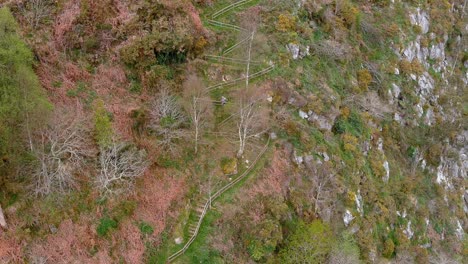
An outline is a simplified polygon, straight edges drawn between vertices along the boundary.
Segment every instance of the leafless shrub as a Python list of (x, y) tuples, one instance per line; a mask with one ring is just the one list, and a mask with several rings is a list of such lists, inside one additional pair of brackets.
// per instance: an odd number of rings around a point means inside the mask
[(306, 172), (307, 178), (311, 183), (311, 187), (309, 190), (309, 196), (314, 205), (314, 213), (318, 216), (325, 220), (330, 219), (332, 213), (335, 209), (335, 204), (337, 199), (337, 195), (339, 192), (340, 186), (337, 178), (332, 172), (329, 164), (325, 163), (320, 166), (313, 161), (307, 164)]
[(61, 193), (65, 192), (76, 185), (74, 174), (82, 169), (84, 164), (84, 159), (92, 153), (88, 138), (88, 129), (85, 124), (87, 123), (81, 116), (72, 114), (66, 109), (58, 109), (52, 117), (50, 123), (47, 128), (39, 133), (39, 143), (33, 149), (33, 153), (36, 158), (38, 163), (33, 173), (34, 179), (33, 190), (36, 195), (46, 195), (52, 192), (57, 192)]
[(358, 255), (352, 254), (343, 250), (337, 249), (333, 249), (330, 254), (328, 262), (328, 264), (357, 264), (361, 263), (359, 259)]
[(151, 105), (150, 114), (151, 117), (150, 126), (154, 131), (158, 137), (158, 143), (162, 148), (171, 152), (175, 151), (175, 141), (184, 137), (185, 133), (182, 128), (185, 118), (181, 110), (181, 108), (175, 96), (171, 95), (167, 88), (163, 88), (158, 94)]
[(383, 44), (383, 36), (382, 31), (369, 21), (371, 19), (361, 19), (360, 22), (360, 28), (361, 30), (367, 38), (368, 40), (380, 45)]
[(142, 175), (148, 167), (149, 163), (147, 160), (147, 156), (145, 150), (138, 150), (136, 147), (126, 143), (120, 142), (114, 139), (110, 146), (101, 148), (99, 158), (99, 173), (95, 181), (97, 187), (103, 196), (106, 196), (114, 194), (118, 194), (122, 192), (131, 190), (133, 186), (135, 179)]
[(396, 258), (395, 257), (395, 262), (399, 264), (411, 264), (415, 262), (414, 260), (414, 256), (408, 251), (401, 251), (403, 252), (398, 252)]
[(460, 263), (447, 254), (442, 252), (434, 252), (434, 255), (430, 257), (429, 262), (431, 264), (456, 264)]
[(384, 78), (382, 73), (381, 72), (380, 68), (379, 70), (379, 65), (376, 63), (366, 63), (365, 66), (370, 73), (371, 73), (373, 78), (372, 82), (377, 83), (375, 84), (381, 85), (382, 83), (383, 78)]
[(364, 111), (368, 112), (373, 116), (380, 118), (382, 118), (387, 114), (391, 113), (392, 111), (391, 107), (385, 102), (380, 99), (379, 95), (375, 92), (371, 91), (373, 92), (369, 92), (364, 95), (357, 98), (353, 96), (353, 97), (349, 98), (348, 102), (352, 102), (357, 103), (360, 108)]
[(24, 17), (30, 25), (34, 29), (38, 27), (42, 21), (50, 16), (52, 9), (52, 4), (50, 0), (27, 0), (19, 3), (18, 6), (19, 9), (22, 13)]
[(349, 46), (343, 44), (336, 41), (330, 40), (325, 40), (311, 46), (312, 48), (313, 53), (317, 56), (324, 56), (334, 60), (338, 60), (342, 61), (345, 60), (349, 60), (352, 56), (352, 48)]

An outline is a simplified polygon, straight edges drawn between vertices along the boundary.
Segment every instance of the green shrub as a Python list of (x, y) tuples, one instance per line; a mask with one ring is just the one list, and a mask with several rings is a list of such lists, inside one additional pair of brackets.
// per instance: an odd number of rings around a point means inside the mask
[(435, 143), (437, 144), (433, 144), (425, 154), (425, 157), (428, 164), (433, 166), (435, 167), (439, 165), (440, 161), (440, 156), (441, 158), (443, 148), (441, 144), (439, 143)]
[(288, 239), (284, 248), (280, 251), (280, 255), (282, 262), (287, 264), (289, 263), (293, 264), (300, 263), (325, 263), (330, 252), (335, 239), (330, 226), (320, 220), (314, 220), (310, 225), (303, 222), (299, 222), (293, 234)]
[(136, 202), (134, 201), (123, 201), (117, 205), (112, 211), (112, 214), (117, 221), (119, 222), (123, 220), (123, 219), (132, 215), (136, 207)]
[(157, 64), (167, 65), (185, 62), (187, 57), (195, 53), (200, 53), (203, 43), (199, 42), (201, 36), (199, 32), (193, 29), (196, 27), (186, 24), (191, 22), (187, 18), (186, 9), (181, 2), (175, 2), (170, 5), (154, 1), (145, 1), (138, 10), (138, 19), (135, 26), (145, 25), (148, 29), (149, 33), (135, 40), (129, 45), (121, 49), (121, 56), (125, 63), (141, 68), (145, 68)]
[(356, 22), (359, 15), (359, 10), (355, 7), (349, 2), (345, 0), (341, 11), (341, 16), (344, 20), (348, 26), (350, 26), (354, 24)]
[(140, 222), (138, 226), (139, 226), (140, 231), (142, 234), (149, 235), (153, 234), (154, 230), (154, 228), (149, 224), (143, 221), (141, 222)]
[(138, 94), (140, 94), (142, 90), (142, 86), (139, 82), (135, 81), (131, 81), (130, 88), (130, 92)]
[(98, 145), (102, 147), (105, 147), (110, 145), (112, 141), (113, 132), (111, 119), (109, 115), (104, 106), (104, 102), (102, 100), (98, 100), (95, 105), (94, 112), (94, 123), (95, 135), (95, 139)]
[(104, 216), (104, 217), (100, 219), (99, 225), (97, 227), (97, 234), (102, 237), (107, 235), (110, 230), (118, 228), (118, 222), (113, 219), (107, 216)]
[(145, 130), (148, 119), (147, 112), (142, 109), (136, 109), (131, 112), (131, 118), (133, 119), (133, 123), (132, 128), (135, 134), (139, 136), (142, 135)]
[(387, 238), (385, 241), (383, 250), (382, 255), (387, 258), (391, 258), (394, 255), (395, 247), (393, 240), (391, 238)]
[(272, 219), (268, 219), (256, 226), (256, 232), (254, 232), (254, 236), (249, 239), (247, 248), (251, 256), (255, 261), (259, 261), (272, 254), (275, 250), (277, 245), (282, 239), (281, 229), (281, 225), (276, 221)]
[(355, 111), (351, 111), (351, 112), (348, 117), (342, 115), (336, 119), (334, 126), (332, 128), (332, 132), (336, 134), (339, 134), (348, 133), (356, 137), (360, 138), (366, 132), (365, 127), (365, 125), (360, 115)]
[(162, 167), (165, 168), (172, 168), (179, 169), (181, 168), (180, 163), (176, 160), (166, 156), (160, 156), (157, 161), (157, 164)]
[(225, 157), (221, 159), (221, 168), (223, 172), (225, 175), (229, 175), (236, 174), (237, 172), (237, 160), (238, 159)]

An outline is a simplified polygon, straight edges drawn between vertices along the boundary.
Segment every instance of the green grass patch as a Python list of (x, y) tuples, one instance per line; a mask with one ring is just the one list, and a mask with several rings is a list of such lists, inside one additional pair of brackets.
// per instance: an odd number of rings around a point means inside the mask
[(141, 233), (145, 235), (150, 235), (154, 233), (154, 228), (149, 224), (143, 221), (141, 221), (138, 225), (139, 228)]

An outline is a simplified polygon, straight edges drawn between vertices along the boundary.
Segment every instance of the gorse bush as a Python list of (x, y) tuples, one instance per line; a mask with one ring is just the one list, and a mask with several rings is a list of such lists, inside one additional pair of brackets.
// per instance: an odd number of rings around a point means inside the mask
[(278, 21), (276, 26), (277, 30), (281, 31), (282, 32), (287, 32), (292, 31), (294, 30), (296, 26), (296, 22), (295, 17), (289, 14), (280, 14), (278, 17)]
[(372, 81), (372, 76), (368, 69), (362, 69), (357, 72), (357, 76), (359, 87), (361, 91), (367, 91), (368, 87)]

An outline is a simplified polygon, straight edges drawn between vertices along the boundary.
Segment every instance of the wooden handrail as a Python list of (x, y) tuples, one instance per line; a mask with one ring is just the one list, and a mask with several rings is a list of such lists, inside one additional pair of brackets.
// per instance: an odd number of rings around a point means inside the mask
[(259, 154), (252, 163), (252, 165), (242, 174), (234, 180), (227, 184), (212, 195), (211, 199), (208, 199), (204, 206), (203, 210), (200, 216), (198, 221), (194, 232), (190, 238), (184, 246), (179, 250), (173, 254), (168, 258), (168, 262), (171, 262), (181, 255), (184, 254), (196, 238), (204, 218), (206, 214), (210, 207), (210, 202), (212, 202), (243, 179), (251, 172), (259, 160), (267, 150), (270, 142), (270, 138), (268, 138), (267, 142)]
[(254, 0), (240, 0), (240, 1), (233, 3), (223, 8), (212, 14), (212, 18), (214, 18), (218, 17), (223, 14), (230, 11), (232, 9), (247, 3), (252, 1)]

